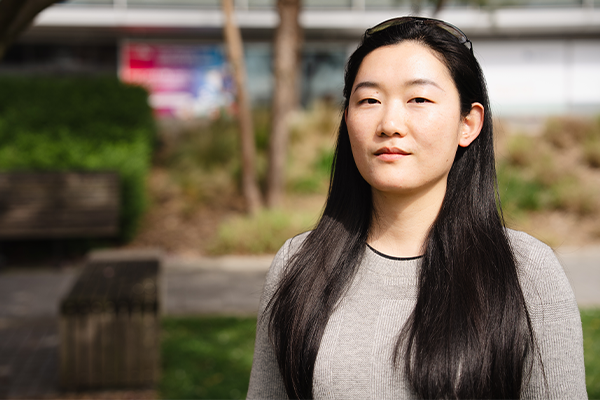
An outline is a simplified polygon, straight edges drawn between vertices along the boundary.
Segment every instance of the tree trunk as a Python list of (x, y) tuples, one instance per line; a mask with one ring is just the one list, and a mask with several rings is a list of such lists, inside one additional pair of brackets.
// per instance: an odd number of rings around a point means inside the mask
[(289, 132), (289, 121), (291, 113), (298, 105), (298, 85), (297, 81), (301, 35), (299, 19), (301, 0), (277, 0), (277, 8), (280, 20), (275, 34), (274, 51), (274, 68), (275, 80), (272, 107), (272, 113), (269, 149), (269, 159), (267, 175), (267, 207), (273, 207), (279, 206), (283, 197), (285, 174), (285, 164)]
[(247, 208), (250, 213), (256, 212), (261, 207), (260, 195), (256, 175), (255, 163), (256, 155), (254, 133), (249, 97), (246, 87), (246, 74), (242, 41), (240, 31), (234, 20), (234, 9), (233, 0), (223, 0), (222, 3), (225, 20), (224, 29), (228, 57), (231, 65), (236, 89), (236, 98), (239, 112), (238, 119), (241, 143), (242, 161), (242, 188), (246, 203)]
[(0, 0), (0, 60), (12, 42), (29, 27), (36, 16), (45, 9), (59, 0)]

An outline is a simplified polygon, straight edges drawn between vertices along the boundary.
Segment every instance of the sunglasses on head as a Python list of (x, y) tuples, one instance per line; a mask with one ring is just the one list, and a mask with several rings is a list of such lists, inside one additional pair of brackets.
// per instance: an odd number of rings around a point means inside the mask
[(436, 26), (448, 32), (458, 39), (460, 43), (468, 47), (472, 53), (473, 52), (472, 43), (468, 38), (465, 33), (455, 26), (443, 21), (435, 19), (422, 17), (414, 17), (408, 16), (406, 17), (399, 17), (387, 20), (367, 30), (365, 35), (369, 36), (394, 26), (398, 26), (407, 23), (417, 23)]

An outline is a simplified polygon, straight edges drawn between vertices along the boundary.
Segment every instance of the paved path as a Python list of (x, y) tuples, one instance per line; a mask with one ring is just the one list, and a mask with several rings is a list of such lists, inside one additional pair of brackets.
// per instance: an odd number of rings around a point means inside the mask
[[(79, 268), (73, 267), (64, 269), (11, 270), (0, 272), (0, 398), (13, 397), (32, 398), (56, 392), (58, 356), (58, 336), (56, 319), (59, 301), (67, 292), (77, 277)], [(273, 256), (253, 257), (241, 257), (229, 256), (218, 258), (190, 258), (164, 257), (162, 277), (164, 296), (163, 313), (169, 315), (227, 314), (252, 315), (256, 313), (265, 274)], [(557, 252), (572, 285), (579, 305), (583, 307), (600, 307), (600, 247), (588, 248), (561, 248)], [(128, 257), (140, 257), (139, 252), (117, 253), (94, 253), (95, 258)]]
[(580, 307), (600, 307), (600, 247), (587, 247), (585, 248), (559, 248), (556, 253), (562, 264), (573, 289), (578, 303)]
[[(163, 266), (164, 314), (169, 315), (218, 314), (255, 314), (262, 289), (265, 274), (273, 256), (227, 256), (218, 258), (190, 258), (164, 257)], [(78, 273), (78, 268), (68, 268), (63, 270), (49, 269), (29, 270), (25, 271), (11, 270), (0, 273), (0, 322), (7, 319), (58, 316), (58, 303), (72, 285)], [(600, 307), (600, 247), (575, 249), (571, 248), (559, 248), (557, 254), (573, 287), (579, 305), (583, 307)], [(107, 258), (120, 255), (111, 252), (109, 256), (101, 255), (96, 257)], [(136, 257), (139, 253), (130, 253), (125, 256)]]

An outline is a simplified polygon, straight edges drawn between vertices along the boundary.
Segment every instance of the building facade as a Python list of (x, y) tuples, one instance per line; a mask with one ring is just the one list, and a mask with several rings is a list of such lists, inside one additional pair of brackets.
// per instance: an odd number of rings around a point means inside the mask
[[(155, 108), (185, 116), (206, 114), (214, 106), (221, 106), (232, 100), (231, 87), (222, 46), (223, 17), (219, 0), (73, 0), (52, 6), (40, 14), (32, 26), (9, 51), (0, 65), (0, 73), (119, 74), (122, 79), (147, 84), (154, 82), (152, 102)], [(487, 79), (493, 108), (497, 115), (520, 116), (574, 113), (591, 114), (600, 113), (600, 0), (485, 0), (478, 3), (450, 0), (436, 17), (457, 25), (469, 36)], [(310, 105), (315, 99), (326, 98), (338, 102), (341, 98), (344, 62), (366, 28), (392, 17), (414, 13), (417, 8), (421, 15), (430, 16), (434, 7), (428, 2), (385, 0), (304, 0), (300, 21), (304, 31), (301, 76), (301, 104)], [(244, 40), (249, 89), (255, 104), (268, 104), (272, 88), (271, 67), (271, 44), (278, 19), (273, 0), (236, 0), (236, 17)]]

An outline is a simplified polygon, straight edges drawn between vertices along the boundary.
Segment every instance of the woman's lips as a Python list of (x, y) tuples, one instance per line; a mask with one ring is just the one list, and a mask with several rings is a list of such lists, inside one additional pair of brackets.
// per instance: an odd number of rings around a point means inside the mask
[(377, 158), (384, 161), (393, 161), (404, 157), (410, 154), (410, 153), (401, 149), (393, 147), (392, 148), (384, 147), (378, 150), (374, 153)]

